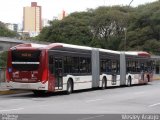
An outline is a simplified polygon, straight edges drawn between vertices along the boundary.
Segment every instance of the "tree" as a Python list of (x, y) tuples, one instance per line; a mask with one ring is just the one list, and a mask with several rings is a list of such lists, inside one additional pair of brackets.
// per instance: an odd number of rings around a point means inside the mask
[(0, 54), (0, 68), (5, 68), (7, 64), (7, 61), (6, 63), (7, 59), (7, 55), (8, 53), (9, 52), (5, 51), (1, 53)]
[(5, 27), (4, 22), (3, 24), (0, 20), (0, 36), (9, 37), (13, 37), (17, 36), (17, 33), (10, 30)]
[[(104, 7), (100, 7), (96, 9), (89, 9), (85, 12), (76, 12), (71, 14), (67, 17), (60, 21), (58, 20), (54, 20), (50, 22), (50, 26), (43, 28), (42, 33), (36, 38), (42, 41), (55, 42), (60, 42), (74, 44), (98, 47), (106, 49), (119, 50), (124, 50), (126, 44), (126, 50), (145, 50), (149, 52), (156, 53), (158, 54), (157, 50), (156, 50), (160, 42), (160, 14), (159, 16), (160, 10), (160, 2), (158, 1), (152, 3), (143, 5), (136, 7), (120, 6)], [(149, 45), (153, 46), (149, 48)]]
[(50, 24), (52, 25), (49, 27), (44, 28), (39, 36), (38, 35), (39, 40), (45, 40), (49, 42), (60, 42), (76, 44), (82, 45), (86, 45), (91, 42), (92, 37), (91, 33), (89, 29), (90, 29), (89, 25), (91, 13), (87, 12), (83, 12), (79, 13), (74, 13), (64, 19), (60, 21), (58, 20), (53, 20)]
[(120, 46), (117, 46), (115, 47), (115, 44), (111, 44), (115, 42), (115, 41), (120, 44), (123, 40), (124, 42), (124, 28), (127, 28), (126, 23), (129, 19), (129, 14), (125, 11), (127, 11), (125, 6), (124, 8), (117, 6), (113, 6), (115, 7), (101, 7), (95, 10), (95, 15), (91, 24), (91, 30), (93, 34), (94, 38), (95, 38), (102, 41), (103, 39), (105, 42), (106, 46), (103, 47), (110, 49), (115, 48), (116, 51), (117, 50), (121, 49)]
[(148, 40), (144, 43), (143, 48), (145, 51), (150, 51), (150, 52), (155, 54), (160, 55), (160, 49), (159, 45), (160, 47), (160, 42), (155, 39), (152, 39)]

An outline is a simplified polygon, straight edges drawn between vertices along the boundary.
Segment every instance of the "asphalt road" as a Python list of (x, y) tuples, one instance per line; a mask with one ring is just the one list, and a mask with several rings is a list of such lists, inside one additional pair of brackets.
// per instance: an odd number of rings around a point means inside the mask
[[(60, 93), (56, 93), (43, 97), (36, 97), (31, 93), (25, 93), (10, 95), (1, 95), (0, 98), (0, 114), (34, 114), (98, 114), (97, 116), (93, 117), (93, 118), (97, 119), (97, 117), (103, 117), (99, 114), (138, 114), (143, 113), (147, 114), (148, 113), (160, 114), (160, 81), (155, 81), (146, 85), (141, 85), (128, 87), (108, 88), (104, 90), (89, 90), (77, 91), (74, 93), (70, 95), (65, 95), (65, 93), (61, 92)], [(85, 118), (90, 117), (90, 116), (85, 116), (87, 117)], [(92, 117), (91, 115), (91, 118), (93, 120)]]

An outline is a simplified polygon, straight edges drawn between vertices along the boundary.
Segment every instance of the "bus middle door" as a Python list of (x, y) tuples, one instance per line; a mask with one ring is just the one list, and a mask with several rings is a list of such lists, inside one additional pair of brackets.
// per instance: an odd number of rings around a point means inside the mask
[(55, 83), (56, 81), (55, 87), (59, 87), (57, 88), (61, 90), (62, 88), (63, 90), (63, 69), (62, 65), (63, 67), (62, 63), (63, 65), (62, 58), (55, 58), (54, 62), (55, 60), (55, 75), (56, 79)]

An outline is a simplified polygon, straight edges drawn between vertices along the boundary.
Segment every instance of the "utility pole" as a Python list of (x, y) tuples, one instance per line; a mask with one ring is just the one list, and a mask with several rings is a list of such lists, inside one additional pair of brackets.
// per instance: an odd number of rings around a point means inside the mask
[(130, 6), (133, 1), (134, 0), (131, 0), (128, 6), (129, 8)]
[(104, 3), (104, 7), (105, 5), (105, 0), (103, 1)]
[[(126, 27), (124, 29), (124, 36), (125, 34), (124, 43), (124, 49), (126, 52), (126, 48), (127, 36), (127, 24), (126, 22)], [(129, 8), (131, 4), (134, 0), (131, 0), (129, 4), (128, 3), (128, 8)]]

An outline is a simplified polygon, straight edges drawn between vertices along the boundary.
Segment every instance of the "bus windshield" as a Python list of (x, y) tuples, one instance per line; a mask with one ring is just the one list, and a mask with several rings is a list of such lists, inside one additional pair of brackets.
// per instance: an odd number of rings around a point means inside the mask
[(12, 52), (12, 65), (14, 69), (22, 71), (33, 71), (38, 69), (40, 61), (40, 56), (41, 52), (40, 50), (32, 51), (21, 51), (15, 50), (13, 51)]

